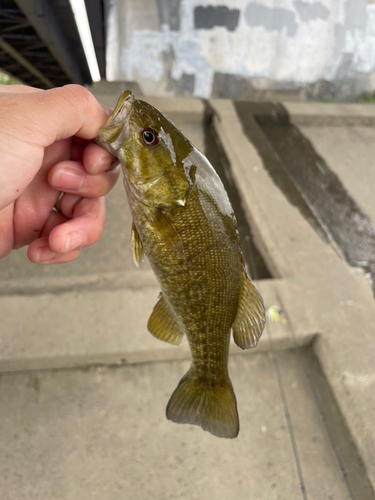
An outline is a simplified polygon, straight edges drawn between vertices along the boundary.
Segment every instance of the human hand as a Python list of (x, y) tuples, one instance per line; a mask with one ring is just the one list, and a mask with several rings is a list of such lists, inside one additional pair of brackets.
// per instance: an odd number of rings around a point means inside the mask
[[(27, 255), (32, 262), (42, 264), (69, 262), (80, 254), (80, 249), (96, 242), (100, 237), (105, 223), (105, 206), (104, 197), (116, 183), (120, 170), (119, 166), (112, 167), (115, 158), (91, 140), (97, 136), (99, 128), (105, 124), (112, 111), (98, 103), (89, 91), (77, 85), (70, 85), (46, 91), (24, 86), (0, 86), (0, 259), (15, 249), (29, 244)], [(59, 211), (53, 210), (61, 192), (64, 192), (59, 205)]]

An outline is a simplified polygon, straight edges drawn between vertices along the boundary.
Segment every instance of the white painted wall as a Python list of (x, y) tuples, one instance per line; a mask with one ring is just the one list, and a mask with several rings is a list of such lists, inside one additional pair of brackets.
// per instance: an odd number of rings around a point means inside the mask
[[(195, 76), (189, 91), (197, 97), (208, 97), (212, 95), (215, 73), (223, 73), (247, 79), (253, 87), (260, 89), (287, 89), (308, 86), (312, 88), (323, 80), (332, 83), (331, 90), (340, 97), (352, 97), (375, 90), (375, 0), (179, 0), (106, 0), (108, 16), (107, 61), (107, 79), (111, 81), (131, 80), (138, 82), (144, 93), (164, 95), (177, 93), (173, 83), (179, 81), (184, 74)], [(216, 26), (211, 29), (194, 29), (194, 9), (198, 6), (214, 6), (223, 5), (240, 11), (238, 26), (231, 32), (226, 27)], [(158, 7), (162, 4), (166, 9), (171, 2), (179, 3), (180, 26), (178, 31), (171, 30), (169, 24), (161, 23)], [(235, 92), (236, 87), (227, 88), (229, 93)]]

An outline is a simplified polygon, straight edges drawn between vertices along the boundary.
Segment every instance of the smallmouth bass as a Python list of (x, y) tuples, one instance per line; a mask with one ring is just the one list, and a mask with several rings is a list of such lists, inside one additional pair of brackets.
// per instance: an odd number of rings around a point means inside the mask
[(240, 430), (235, 395), (228, 374), (228, 356), (231, 331), (236, 344), (243, 349), (255, 347), (261, 335), (265, 320), (263, 301), (246, 272), (240, 246), (235, 216), (222, 182), (209, 162), (167, 117), (147, 103), (136, 99), (130, 92), (124, 91), (107, 123), (100, 131), (97, 142), (120, 160), (124, 175), (124, 184), (133, 221), (131, 239), (134, 262), (138, 267), (146, 254), (160, 285), (161, 293), (146, 326), (157, 339), (178, 345), (186, 334), (192, 354), (192, 365), (172, 395), (166, 409), (167, 418), (175, 422), (195, 424), (219, 437), (235, 438)]

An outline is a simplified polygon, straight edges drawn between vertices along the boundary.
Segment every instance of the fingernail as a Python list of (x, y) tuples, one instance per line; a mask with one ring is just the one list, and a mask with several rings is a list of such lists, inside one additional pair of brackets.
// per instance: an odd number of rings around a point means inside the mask
[(53, 186), (60, 189), (75, 191), (83, 187), (84, 183), (84, 179), (82, 175), (81, 175), (75, 170), (68, 168), (63, 168), (56, 173), (53, 177), (52, 182)]
[(85, 243), (86, 242), (86, 238), (84, 234), (80, 232), (72, 232), (67, 235), (66, 240), (65, 251), (72, 251), (82, 247)]
[(37, 252), (35, 258), (35, 262), (39, 264), (42, 264), (51, 262), (57, 258), (57, 253), (53, 251), (47, 246), (44, 247), (40, 247)]
[(92, 174), (94, 175), (100, 173), (98, 172), (103, 172), (107, 170), (111, 167), (113, 160), (110, 158), (102, 158), (102, 159), (92, 170)]

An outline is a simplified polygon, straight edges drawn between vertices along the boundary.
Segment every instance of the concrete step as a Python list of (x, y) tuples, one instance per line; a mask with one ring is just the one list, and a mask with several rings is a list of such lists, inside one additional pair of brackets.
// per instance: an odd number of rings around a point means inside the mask
[(326, 103), (312, 102), (308, 103), (298, 102), (283, 102), (283, 105), (289, 114), (292, 122), (297, 125), (302, 126), (322, 126), (326, 127), (333, 126), (343, 127), (360, 126), (364, 126), (375, 127), (375, 105), (367, 103)]
[[(134, 272), (132, 276), (134, 285), (129, 284), (127, 288), (73, 291), (62, 293), (49, 293), (26, 295), (4, 296), (0, 302), (0, 316), (2, 320), (0, 342), (0, 372), (73, 367), (95, 364), (127, 364), (174, 359), (190, 359), (190, 351), (186, 339), (180, 347), (172, 346), (153, 337), (146, 329), (147, 321), (157, 300), (160, 287), (147, 285), (140, 286)], [(288, 325), (280, 322), (273, 325), (274, 349), (282, 349), (294, 347)], [(266, 307), (278, 305), (279, 294), (283, 296), (282, 284), (271, 280), (262, 284), (262, 294)], [(303, 327), (296, 330), (298, 345), (309, 345), (315, 336), (307, 327), (305, 322)], [(143, 273), (142, 280), (149, 283), (154, 283), (153, 273)], [(266, 340), (262, 340), (256, 350), (267, 350), (271, 347)], [(231, 351), (234, 355), (242, 352), (232, 341)]]

